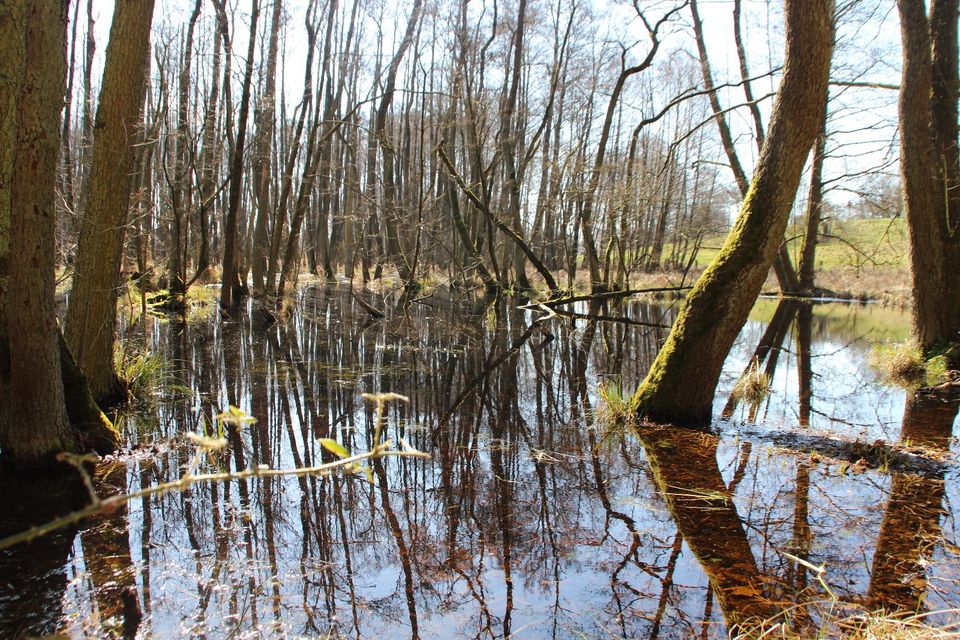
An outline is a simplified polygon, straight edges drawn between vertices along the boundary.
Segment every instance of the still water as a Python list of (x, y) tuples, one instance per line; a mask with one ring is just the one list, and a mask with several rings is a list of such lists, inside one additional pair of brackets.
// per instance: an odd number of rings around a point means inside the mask
[[(716, 399), (716, 421), (709, 432), (627, 425), (609, 417), (611, 403), (637, 387), (675, 315), (674, 307), (636, 302), (578, 309), (575, 319), (440, 293), (418, 301), (402, 314), (395, 298), (359, 294), (388, 316), (373, 320), (345, 289), (306, 288), (284, 322), (265, 327), (251, 311), (234, 321), (142, 318), (126, 330), (128, 340), (145, 342), (169, 361), (169, 376), (152, 401), (125, 419), (130, 449), (96, 473), (99, 494), (130, 492), (180, 477), (194, 453), (184, 434), (195, 431), (228, 437), (228, 448), (203, 460), (200, 471), (304, 467), (332, 459), (317, 439), (334, 438), (356, 453), (372, 447), (373, 410), (360, 394), (392, 390), (411, 401), (389, 405), (385, 437), (406, 439), (433, 459), (388, 458), (372, 463), (372, 483), (364, 474), (292, 478), (249, 478), (135, 499), (122, 509), (0, 554), (0, 638), (63, 633), (66, 637), (213, 638), (721, 638), (746, 619), (787, 616), (799, 630), (816, 624), (825, 610), (939, 611), (960, 606), (960, 574), (954, 510), (959, 489), (951, 435), (958, 405), (918, 396), (883, 382), (867, 362), (873, 345), (907, 338), (909, 315), (877, 306), (759, 302), (726, 365)], [(38, 488), (13, 485), (4, 487), (2, 530), (11, 533), (86, 500), (55, 486), (41, 488), (56, 500), (25, 499)], [(729, 398), (737, 377), (754, 359), (772, 375), (771, 395), (753, 407)], [(215, 416), (233, 404), (257, 420), (253, 424), (218, 425)]]

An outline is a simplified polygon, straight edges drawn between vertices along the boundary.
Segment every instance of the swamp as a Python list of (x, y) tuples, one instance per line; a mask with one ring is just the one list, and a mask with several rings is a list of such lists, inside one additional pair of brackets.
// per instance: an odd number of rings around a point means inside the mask
[(0, 0), (0, 640), (347, 638), (864, 640), (960, 638), (957, 424), (960, 391), (960, 0)]
[[(948, 624), (960, 602), (954, 506), (959, 489), (952, 434), (958, 403), (896, 387), (871, 363), (876, 345), (903, 341), (910, 331), (908, 314), (874, 304), (759, 300), (725, 363), (709, 430), (628, 425), (615, 414), (642, 378), (674, 318), (676, 305), (660, 302), (580, 303), (564, 316), (448, 292), (423, 298), (403, 313), (392, 313), (397, 296), (368, 296), (368, 305), (388, 311), (383, 319), (372, 318), (346, 287), (305, 286), (286, 325), (261, 326), (250, 311), (222, 324), (215, 316), (186, 323), (147, 314), (123, 331), (123, 339), (163, 355), (164, 369), (148, 402), (124, 414), (128, 446), (94, 478), (100, 495), (132, 491), (181, 477), (195, 452), (186, 432), (226, 437), (227, 447), (204, 457), (199, 472), (296, 468), (334, 459), (318, 442), (332, 437), (355, 453), (373, 447), (374, 408), (361, 393), (403, 392), (410, 400), (388, 403), (382, 436), (430, 453), (432, 459), (386, 458), (371, 461), (371, 474), (239, 479), (134, 499), (121, 508), (2, 553), (0, 635), (14, 638), (64, 632), (71, 637), (313, 637), (720, 638), (743, 620), (783, 617), (803, 633), (852, 611), (932, 612), (930, 621)], [(770, 376), (767, 396), (736, 400), (730, 392), (753, 360)], [(232, 404), (257, 422), (218, 422), (216, 416)], [(4, 505), (4, 520), (45, 516)], [(142, 620), (124, 613), (130, 597), (142, 602)]]

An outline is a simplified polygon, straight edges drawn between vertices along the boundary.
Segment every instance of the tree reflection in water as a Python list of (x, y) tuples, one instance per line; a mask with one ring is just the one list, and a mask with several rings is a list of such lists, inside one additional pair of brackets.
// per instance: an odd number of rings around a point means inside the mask
[[(928, 585), (928, 567), (933, 559), (935, 549), (942, 541), (941, 519), (945, 514), (943, 503), (946, 491), (944, 474), (931, 477), (894, 472), (874, 554), (868, 598), (869, 607), (912, 612), (924, 609)], [(960, 407), (960, 400), (909, 392), (905, 404), (900, 442), (916, 447), (921, 447), (940, 452), (948, 452), (954, 422)]]
[[(789, 610), (796, 626), (815, 623), (816, 613), (795, 605), (826, 596), (815, 579), (783, 552), (826, 566), (829, 581), (844, 600), (913, 610), (921, 593), (941, 607), (960, 604), (955, 557), (939, 551), (941, 537), (954, 535), (948, 497), (957, 491), (952, 474), (921, 478), (906, 469), (889, 478), (882, 470), (851, 473), (848, 464), (772, 446), (751, 433), (753, 419), (777, 431), (804, 429), (836, 438), (870, 436), (903, 418), (902, 440), (931, 447), (919, 427), (933, 425), (946, 435), (957, 411), (929, 416), (909, 401), (906, 412), (894, 392), (862, 374), (867, 346), (845, 314), (868, 313), (846, 307), (786, 307), (775, 331), (751, 322), (729, 363), (722, 398), (760, 342), (775, 392), (762, 413), (731, 414), (714, 435), (667, 429), (628, 430), (598, 418), (597, 381), (619, 383), (628, 392), (642, 377), (666, 332), (653, 326), (596, 320), (598, 316), (626, 317), (651, 325), (670, 324), (670, 307), (629, 302), (612, 309), (579, 307), (592, 320), (553, 318), (482, 299), (433, 297), (411, 305), (409, 315), (394, 314), (390, 297), (373, 301), (389, 317), (372, 322), (345, 291), (306, 289), (286, 322), (269, 328), (238, 322), (154, 325), (143, 334), (172, 362), (186, 391), (168, 390), (153, 414), (130, 418), (135, 453), (124, 458), (126, 491), (177, 477), (190, 457), (182, 433), (212, 428), (214, 414), (233, 403), (257, 418), (257, 423), (226, 428), (229, 447), (205, 464), (233, 471), (261, 463), (277, 468), (318, 464), (326, 454), (316, 439), (333, 436), (354, 452), (371, 447), (373, 415), (360, 393), (395, 390), (412, 401), (389, 407), (386, 436), (432, 452), (433, 461), (389, 459), (373, 464), (374, 477), (262, 478), (208, 485), (136, 501), (110, 518), (112, 534), (95, 542), (98, 523), (86, 524), (78, 540), (67, 531), (4, 554), (0, 606), (4, 637), (15, 636), (14, 615), (34, 632), (84, 633), (133, 586), (145, 615), (138, 632), (145, 637), (299, 636), (532, 638), (725, 637), (727, 627)], [(795, 352), (789, 339), (793, 317), (810, 324), (797, 326)]]

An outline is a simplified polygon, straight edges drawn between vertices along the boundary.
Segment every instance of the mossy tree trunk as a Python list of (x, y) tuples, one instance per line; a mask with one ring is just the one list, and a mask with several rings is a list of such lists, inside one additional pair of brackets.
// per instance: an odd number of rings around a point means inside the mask
[(116, 402), (123, 392), (114, 366), (114, 341), (117, 301), (134, 157), (134, 145), (144, 93), (154, 0), (128, 0), (116, 3), (112, 22), (97, 113), (86, 215), (79, 237), (71, 297), (66, 319), (65, 335), (69, 346), (86, 378), (94, 397), (100, 402)]
[(785, 3), (786, 29), (786, 55), (784, 72), (765, 142), (749, 189), (735, 223), (720, 253), (699, 279), (686, 300), (667, 339), (633, 401), (641, 417), (656, 421), (700, 424), (710, 419), (714, 394), (723, 363), (745, 321), (769, 271), (785, 231), (805, 161), (816, 136), (826, 96), (833, 41), (834, 0), (789, 0)]
[[(901, 147), (901, 173), (909, 231), (913, 278), (914, 324), (916, 337), (927, 354), (960, 339), (960, 242), (960, 157), (958, 153), (958, 0), (931, 0), (929, 18), (922, 0), (898, 0), (903, 48), (902, 80), (899, 107)], [(954, 365), (960, 359), (954, 351)]]

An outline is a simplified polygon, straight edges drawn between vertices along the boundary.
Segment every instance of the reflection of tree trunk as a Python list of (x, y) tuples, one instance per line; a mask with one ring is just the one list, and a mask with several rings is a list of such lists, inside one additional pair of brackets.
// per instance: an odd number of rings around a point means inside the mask
[(641, 437), (660, 492), (673, 515), (677, 528), (700, 563), (716, 594), (731, 632), (750, 620), (768, 620), (778, 613), (763, 594), (763, 578), (758, 569), (738, 513), (721, 475), (716, 458), (718, 439), (714, 436), (656, 429), (645, 432)]
[[(898, 473), (893, 475), (890, 492), (876, 545), (867, 599), (870, 607), (908, 611), (915, 611), (922, 606), (927, 584), (925, 565), (935, 546), (941, 539), (940, 520), (945, 489), (942, 471), (939, 477), (931, 478)], [(901, 441), (942, 451), (948, 450), (954, 421), (960, 408), (960, 399), (946, 403), (936, 398), (923, 398), (915, 395), (907, 398), (901, 433)]]
[[(781, 299), (778, 304), (768, 325), (742, 375), (746, 375), (756, 362), (758, 366), (766, 361), (766, 374), (772, 377), (775, 371), (782, 345), (799, 307), (799, 303), (792, 299)], [(735, 412), (739, 399), (731, 394), (721, 414), (725, 417), (729, 417)]]
[(801, 427), (809, 426), (811, 407), (812, 391), (811, 387), (812, 379), (812, 362), (811, 351), (813, 307), (809, 304), (802, 304), (799, 309), (797, 316), (797, 333), (796, 337), (797, 351), (799, 414), (799, 422)]
[[(137, 572), (132, 562), (127, 521), (128, 508), (126, 502), (110, 513), (95, 517), (92, 525), (81, 533), (81, 541), (86, 569), (91, 579), (100, 622), (105, 630), (121, 624), (123, 637), (135, 637), (142, 616), (136, 582)], [(118, 462), (102, 464), (97, 470), (95, 484), (100, 497), (108, 497), (126, 492), (126, 464)]]
[[(54, 532), (0, 553), (0, 573), (4, 581), (0, 606), (0, 637), (13, 638), (28, 636), (45, 636), (60, 631), (63, 602), (68, 583), (65, 567), (69, 561), (76, 533), (75, 526)], [(73, 508), (79, 508), (87, 501), (86, 494), (77, 474), (72, 469), (41, 476), (6, 472), (0, 476), (0, 537), (18, 533), (31, 526), (48, 522)]]
[[(810, 464), (807, 459), (798, 460), (794, 492), (794, 511), (793, 534), (791, 542), (791, 553), (804, 560), (808, 559), (812, 544), (812, 532), (809, 522)], [(789, 570), (793, 576), (792, 585), (796, 594), (802, 594), (807, 586), (808, 578), (807, 569), (797, 563), (791, 563)], [(798, 606), (793, 614), (798, 628), (805, 628), (809, 623), (809, 616), (804, 606)]]
[(386, 473), (382, 460), (374, 459), (372, 465), (381, 494), (381, 504), (391, 532), (396, 544), (400, 562), (403, 571), (405, 592), (411, 630), (411, 638), (415, 640), (419, 638), (418, 621), (414, 588), (414, 581), (409, 549), (404, 538), (400, 523), (390, 502), (389, 490)]

